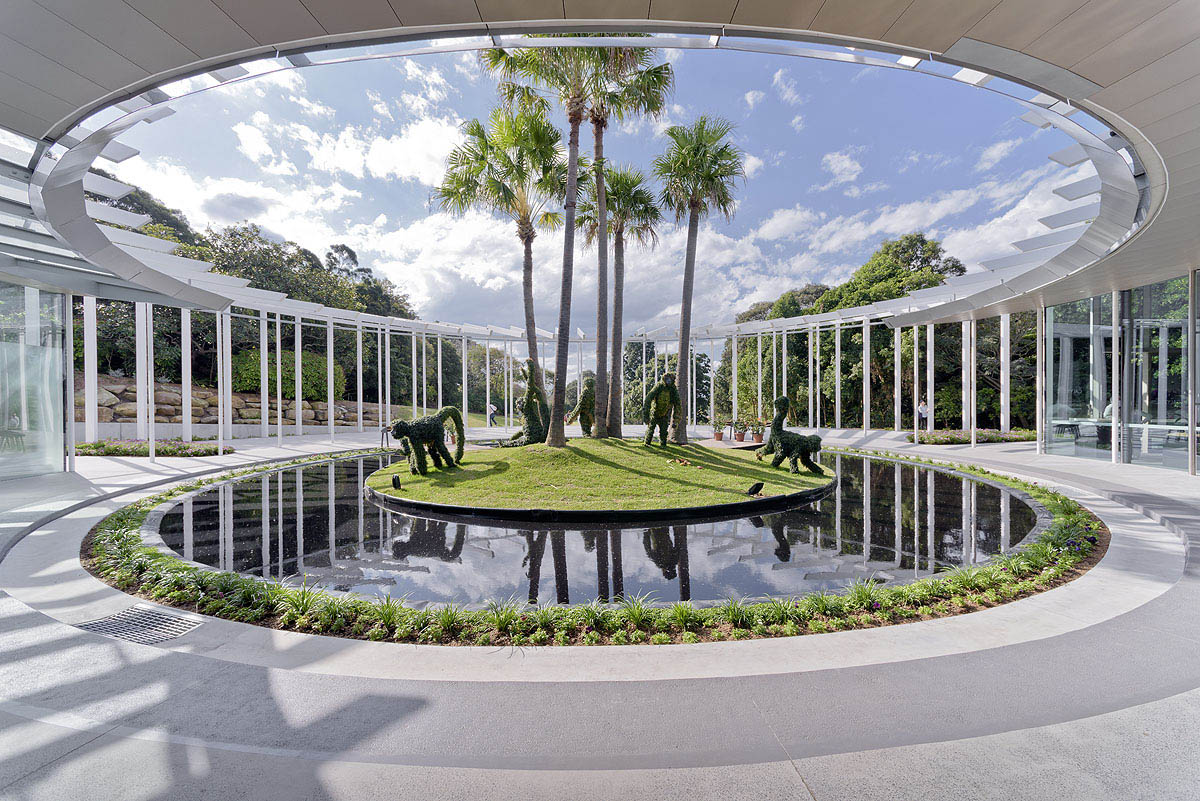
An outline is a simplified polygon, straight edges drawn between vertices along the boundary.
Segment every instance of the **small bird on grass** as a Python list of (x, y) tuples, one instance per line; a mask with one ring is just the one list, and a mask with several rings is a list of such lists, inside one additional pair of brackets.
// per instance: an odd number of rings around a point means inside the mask
[(757, 482), (750, 486), (747, 492), (747, 495), (754, 497), (760, 494), (764, 486), (764, 482)]

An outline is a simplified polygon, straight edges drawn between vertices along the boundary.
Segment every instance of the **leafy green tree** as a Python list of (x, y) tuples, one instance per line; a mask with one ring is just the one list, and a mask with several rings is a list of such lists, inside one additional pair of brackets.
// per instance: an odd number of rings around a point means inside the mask
[[(699, 220), (715, 210), (730, 219), (735, 209), (734, 186), (737, 179), (744, 177), (742, 152), (728, 139), (734, 126), (725, 120), (702, 116), (690, 126), (673, 126), (666, 131), (670, 144), (667, 151), (654, 160), (655, 174), (663, 181), (662, 204), (675, 212), (677, 221), (687, 218), (688, 226), (679, 327), (679, 353), (688, 353), (690, 349), (690, 326)], [(687, 444), (686, 425), (680, 425), (673, 433), (676, 444)], [(678, 377), (680, 396), (688, 396), (688, 377), (686, 369)]]
[[(560, 132), (546, 120), (539, 109), (525, 108), (517, 111), (501, 108), (493, 111), (486, 127), (477, 119), (464, 124), (465, 142), (453, 150), (448, 159), (448, 170), (436, 194), (444, 207), (460, 214), (473, 207), (482, 207), (509, 217), (515, 222), (517, 236), (524, 249), (523, 272), (523, 297), (527, 346), (535, 364), (539, 364), (533, 295), (533, 264), (532, 245), (538, 229), (555, 230), (563, 224), (563, 214), (548, 207), (564, 198), (568, 184), (567, 166), (563, 153)], [(534, 378), (545, 391), (539, 367)]]
[[(613, 272), (612, 357), (608, 405), (606, 419), (608, 436), (622, 437), (622, 341), (625, 250), (627, 241), (632, 241), (644, 248), (653, 248), (658, 242), (657, 227), (661, 224), (663, 216), (652, 191), (646, 184), (644, 174), (630, 166), (605, 168), (607, 192), (608, 229), (613, 234), (614, 252)], [(602, 226), (599, 211), (599, 188), (581, 203), (578, 220), (588, 242), (595, 241)], [(600, 403), (599, 383), (597, 381), (597, 403)]]

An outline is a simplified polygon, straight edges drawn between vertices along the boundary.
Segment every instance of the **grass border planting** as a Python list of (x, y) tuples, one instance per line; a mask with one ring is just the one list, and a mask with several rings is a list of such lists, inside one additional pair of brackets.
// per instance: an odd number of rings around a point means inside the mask
[[(971, 445), (971, 430), (953, 429), (939, 429), (932, 432), (926, 431), (919, 431), (917, 444), (936, 445)], [(1005, 432), (994, 429), (976, 429), (976, 442), (984, 444), (1036, 441), (1036, 432), (1032, 430), (1020, 429), (1015, 429)], [(907, 436), (907, 442), (914, 442), (914, 436), (911, 431)]]
[(1048, 590), (1080, 576), (1100, 560), (1108, 546), (1109, 532), (1102, 522), (1079, 503), (1042, 486), (975, 467), (852, 449), (829, 449), (834, 452), (951, 468), (1022, 490), (1043, 504), (1053, 519), (1039, 535), (985, 565), (957, 568), (898, 587), (882, 587), (867, 578), (856, 579), (842, 593), (818, 592), (751, 603), (735, 597), (703, 609), (687, 601), (659, 607), (650, 596), (628, 596), (612, 604), (530, 606), (519, 599), (493, 600), (482, 609), (466, 609), (453, 603), (415, 608), (398, 597), (375, 600), (328, 592), (307, 583), (298, 585), (198, 567), (144, 542), (140, 529), (150, 512), (164, 502), (199, 488), (245, 475), (290, 468), (303, 464), (386, 452), (375, 450), (321, 455), (244, 469), (181, 484), (127, 505), (100, 521), (83, 541), (80, 558), (87, 570), (110, 585), (143, 598), (212, 616), (281, 629), (370, 640), (449, 645), (504, 646), (555, 645), (659, 645), (804, 635), (927, 620), (979, 610)]
[[(149, 442), (144, 440), (109, 440), (90, 442), (76, 442), (76, 456), (100, 456), (149, 457)], [(162, 439), (155, 442), (156, 457), (205, 457), (218, 455), (218, 442), (209, 440), (184, 441), (180, 439)], [(225, 444), (220, 454), (227, 454), (235, 452), (233, 447)]]

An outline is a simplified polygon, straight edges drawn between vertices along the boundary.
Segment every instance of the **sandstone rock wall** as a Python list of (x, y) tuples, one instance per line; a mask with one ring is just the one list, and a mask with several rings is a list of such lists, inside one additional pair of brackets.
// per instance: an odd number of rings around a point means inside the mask
[[(136, 388), (131, 378), (100, 374), (98, 378), (97, 401), (97, 420), (101, 423), (136, 423)], [(182, 388), (180, 384), (156, 383), (154, 395), (155, 421), (161, 423), (182, 423), (187, 412), (183, 407)], [(190, 412), (194, 424), (217, 424), (218, 397), (215, 389), (193, 385)], [(234, 393), (232, 397), (233, 423), (257, 424), (263, 412), (260, 396), (256, 393)], [(301, 401), (298, 407), (304, 424), (326, 424), (329, 419), (328, 405), (324, 402)], [(333, 418), (335, 426), (354, 426), (357, 422), (357, 404), (354, 400), (334, 403)], [(84, 422), (84, 379), (81, 373), (75, 375), (75, 421)], [(378, 426), (380, 422), (379, 404), (364, 402), (364, 427)], [(295, 422), (297, 411), (296, 401), (283, 399), (284, 425)], [(268, 421), (275, 424), (278, 408), (275, 398), (268, 398)], [(386, 418), (391, 419), (401, 414), (402, 407), (394, 404)]]

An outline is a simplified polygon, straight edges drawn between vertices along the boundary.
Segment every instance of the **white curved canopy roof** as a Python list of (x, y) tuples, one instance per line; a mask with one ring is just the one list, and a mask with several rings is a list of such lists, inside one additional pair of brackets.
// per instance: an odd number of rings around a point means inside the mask
[[(1079, 205), (1047, 222), (1048, 235), (1023, 243), (985, 272), (899, 300), (835, 314), (836, 319), (882, 318), (891, 325), (955, 319), (1018, 311), (1173, 277), (1196, 267), (1200, 248), (1200, 3), (1190, 0), (883, 0), (837, 3), (826, 0), (221, 0), (11, 0), (0, 6), (0, 126), (39, 141), (28, 198), (0, 194), (0, 255), (0, 260), (24, 258), (28, 271), (93, 267), (94, 279), (131, 292), (150, 290), (187, 304), (213, 307), (294, 303), (198, 273), (140, 241), (100, 235), (91, 219), (112, 213), (84, 202), (83, 191), (121, 192), (121, 186), (97, 186), (86, 170), (97, 157), (119, 160), (133, 154), (115, 138), (123, 128), (167, 114), (172, 81), (201, 74), (210, 84), (239, 78), (244, 63), (268, 58), (290, 67), (341, 56), (348, 44), (378, 42), (379, 54), (509, 43), (524, 30), (644, 30), (673, 34), (674, 46), (768, 50), (928, 71), (983, 86), (995, 75), (1028, 87), (1026, 122), (1059, 126), (1078, 142), (1053, 158), (1066, 165), (1091, 160), (1097, 176), (1060, 192)], [(1117, 135), (1101, 138), (1069, 118), (1079, 108), (1103, 120)], [(9, 164), (0, 174), (18, 186), (24, 177)], [(713, 327), (696, 335), (721, 336), (733, 329)], [(783, 322), (787, 326), (830, 322), (816, 318)]]

